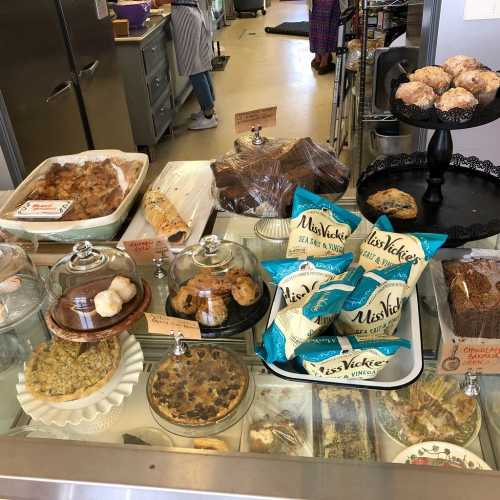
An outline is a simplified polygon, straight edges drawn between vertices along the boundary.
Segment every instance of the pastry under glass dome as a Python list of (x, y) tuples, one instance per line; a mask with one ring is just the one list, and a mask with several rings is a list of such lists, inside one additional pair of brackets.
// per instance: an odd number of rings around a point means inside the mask
[(168, 276), (169, 296), (166, 307), (167, 314), (198, 321), (201, 327), (202, 333), (232, 329), (240, 331), (250, 327), (260, 319), (267, 309), (269, 293), (262, 280), (256, 257), (246, 248), (234, 242), (219, 239), (216, 235), (210, 235), (201, 239), (199, 244), (188, 247), (176, 256), (171, 265)]
[[(60, 328), (75, 331), (89, 331), (109, 328), (121, 322), (140, 307), (144, 297), (143, 283), (137, 273), (135, 263), (128, 253), (119, 249), (102, 246), (94, 246), (87, 240), (74, 245), (73, 252), (60, 259), (50, 271), (47, 282), (47, 286), (52, 305), (50, 311), (51, 318)], [(106, 293), (97, 300), (100, 304), (96, 305), (96, 297), (99, 293), (108, 291), (112, 287), (112, 294)], [(112, 284), (117, 277), (121, 277), (119, 283)]]

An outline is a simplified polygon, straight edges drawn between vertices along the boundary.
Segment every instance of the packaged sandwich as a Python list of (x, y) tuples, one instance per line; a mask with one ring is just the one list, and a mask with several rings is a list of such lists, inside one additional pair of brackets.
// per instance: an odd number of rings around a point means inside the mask
[(313, 256), (317, 257), (343, 254), (345, 241), (357, 227), (361, 220), (359, 216), (337, 205), (331, 201), (299, 187), (294, 194), (292, 211), (291, 228), (286, 256), (288, 258), (303, 258)]
[(300, 300), (287, 306), (279, 311), (272, 325), (264, 332), (262, 345), (257, 350), (257, 354), (267, 362), (284, 362), (294, 357), (296, 348), (309, 338), (319, 335), (334, 319), (341, 310), (345, 300), (354, 289), (357, 283), (361, 278), (364, 271), (360, 266), (338, 276), (335, 280), (325, 283)]
[(367, 270), (384, 268), (406, 262), (413, 264), (404, 297), (408, 297), (411, 293), (425, 267), (438, 250), (446, 241), (448, 235), (429, 233), (395, 233), (392, 225), (387, 216), (383, 215), (378, 218), (371, 231), (360, 247), (360, 253), (359, 264)]
[(372, 379), (387, 365), (401, 347), (409, 349), (412, 345), (409, 341), (395, 336), (377, 335), (356, 335), (344, 337), (322, 337), (314, 338), (304, 343), (296, 349), (297, 362), (311, 375), (321, 377), (359, 379)]
[(396, 329), (400, 319), (403, 303), (403, 296), (412, 264), (409, 262), (384, 269), (369, 271), (365, 273), (358, 283), (355, 289), (343, 304), (342, 310), (335, 321), (335, 327), (338, 333), (342, 335), (392, 335)]
[(333, 279), (338, 275), (346, 271), (353, 259), (352, 253), (348, 253), (339, 256), (319, 258), (310, 258), (306, 260), (290, 259), (269, 260), (260, 262), (270, 275), (272, 282), (281, 288), (287, 305), (291, 303), (296, 302), (312, 291), (318, 288), (321, 284)]

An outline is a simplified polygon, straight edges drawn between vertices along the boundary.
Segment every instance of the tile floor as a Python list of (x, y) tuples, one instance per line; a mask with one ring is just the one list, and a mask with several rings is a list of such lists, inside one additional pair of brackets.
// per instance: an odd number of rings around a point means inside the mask
[(190, 113), (198, 110), (195, 98), (190, 98), (177, 118), (175, 136), (165, 138), (158, 146), (155, 159), (152, 165), (150, 178), (154, 178), (168, 161), (179, 160), (198, 160), (214, 158), (232, 149), (232, 144), (236, 136), (234, 129), (234, 113), (275, 105), (278, 107), (276, 128), (265, 130), (266, 135), (289, 137), (310, 136), (317, 141), (326, 141), (329, 133), (332, 94), (334, 74), (319, 76), (310, 68), (311, 55), (307, 38), (268, 34), (263, 30), (267, 26), (274, 26), (282, 22), (308, 20), (306, 0), (282, 1), (273, 0), (264, 17), (259, 13), (257, 18), (243, 18), (232, 21), (230, 26), (217, 31), (217, 37), (224, 49), (223, 54), (231, 56), (224, 72), (213, 72), (217, 100), (216, 105), (219, 121), (218, 128), (201, 131), (187, 131), (187, 121)]

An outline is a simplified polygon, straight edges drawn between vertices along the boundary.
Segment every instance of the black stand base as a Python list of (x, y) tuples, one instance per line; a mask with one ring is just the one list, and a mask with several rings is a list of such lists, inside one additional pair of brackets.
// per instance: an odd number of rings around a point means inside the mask
[(443, 201), (442, 188), (444, 181), (444, 173), (449, 167), (453, 150), (453, 144), (450, 130), (436, 129), (429, 144), (427, 152), (427, 161), (429, 168), (428, 187), (423, 197), (424, 201), (433, 204), (438, 204)]

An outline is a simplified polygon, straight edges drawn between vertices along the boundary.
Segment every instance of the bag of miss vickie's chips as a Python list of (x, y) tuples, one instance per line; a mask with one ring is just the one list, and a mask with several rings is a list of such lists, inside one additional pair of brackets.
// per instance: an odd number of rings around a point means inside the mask
[(318, 288), (322, 284), (333, 279), (338, 275), (346, 271), (353, 259), (353, 253), (348, 253), (339, 256), (319, 258), (310, 258), (305, 260), (291, 259), (285, 259), (262, 261), (261, 263), (271, 277), (273, 283), (279, 286), (283, 292), (284, 297), (287, 305), (291, 303), (296, 302), (312, 291)]
[(356, 284), (363, 274), (363, 268), (357, 267), (331, 281), (322, 284), (319, 289), (312, 292), (298, 301), (287, 306), (279, 311), (272, 325), (264, 332), (262, 346), (257, 348), (257, 354), (269, 363), (284, 362), (294, 357), (296, 348), (310, 338), (320, 334), (334, 319), (341, 310), (345, 300), (354, 289)]
[(387, 216), (380, 216), (369, 234), (360, 246), (360, 253), (359, 264), (367, 270), (379, 269), (407, 262), (413, 263), (404, 297), (409, 297), (421, 274), (430, 260), (447, 239), (447, 235), (443, 234), (425, 233), (395, 233), (392, 225)]
[(339, 206), (327, 199), (319, 196), (298, 186), (294, 194), (291, 224), (291, 228), (286, 256), (288, 258), (303, 258), (313, 256), (317, 257), (324, 256), (343, 254), (345, 241), (357, 227), (361, 221), (360, 217)]

